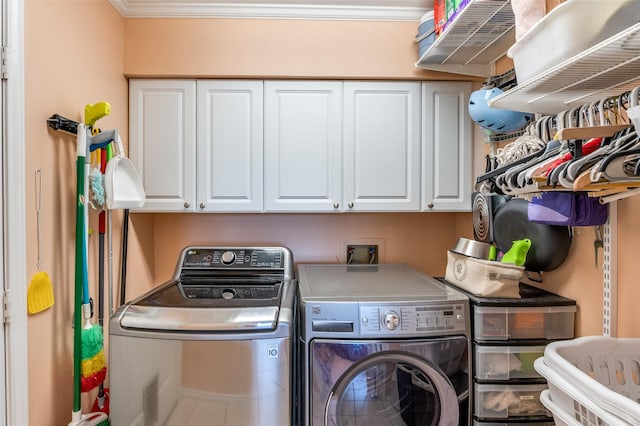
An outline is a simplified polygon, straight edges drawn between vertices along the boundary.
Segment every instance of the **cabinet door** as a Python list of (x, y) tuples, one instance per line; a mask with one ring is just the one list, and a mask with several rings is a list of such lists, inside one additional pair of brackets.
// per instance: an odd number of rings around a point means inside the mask
[(197, 211), (233, 211), (256, 212), (262, 211), (263, 145), (263, 81), (202, 80), (197, 83)]
[(344, 196), (345, 210), (362, 211), (420, 211), (420, 82), (346, 82), (344, 86), (345, 95), (344, 152)]
[(195, 176), (196, 172), (195, 155), (195, 128), (196, 124), (195, 105), (196, 82), (189, 80), (129, 80), (129, 113), (130, 157), (140, 174), (146, 195), (145, 205), (137, 210), (152, 211), (195, 211)]
[(424, 82), (422, 87), (423, 121), (423, 186), (422, 209), (428, 211), (471, 211), (472, 177), (472, 129), (471, 120), (468, 114), (468, 101), (471, 90), (471, 82)]
[(265, 86), (265, 166), (264, 181), (266, 211), (313, 211), (320, 212), (341, 211), (341, 175), (342, 83), (329, 81), (266, 81)]

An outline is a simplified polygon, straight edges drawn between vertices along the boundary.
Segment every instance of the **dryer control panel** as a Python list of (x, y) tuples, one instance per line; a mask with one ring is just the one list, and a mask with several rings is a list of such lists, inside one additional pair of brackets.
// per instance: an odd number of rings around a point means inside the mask
[(361, 303), (359, 311), (360, 327), (360, 334), (364, 336), (382, 336), (433, 335), (466, 333), (467, 310), (464, 304), (455, 303), (451, 304), (432, 304), (424, 305), (416, 304), (386, 305)]
[(303, 338), (308, 339), (312, 337), (340, 337), (344, 338), (373, 337), (377, 338), (390, 337), (423, 337), (461, 335), (469, 335), (469, 306), (463, 302), (428, 303), (424, 304), (405, 302), (394, 304), (383, 304), (379, 302), (354, 302), (338, 303), (312, 302), (305, 305), (303, 316)]

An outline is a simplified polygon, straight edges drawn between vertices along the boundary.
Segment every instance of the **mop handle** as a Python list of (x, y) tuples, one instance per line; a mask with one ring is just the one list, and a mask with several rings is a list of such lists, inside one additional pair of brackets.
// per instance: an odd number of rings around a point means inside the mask
[(81, 372), (81, 358), (80, 354), (81, 348), (82, 309), (83, 285), (83, 272), (84, 244), (83, 246), (85, 228), (84, 221), (84, 165), (86, 146), (86, 129), (84, 124), (79, 124), (77, 132), (76, 187), (77, 185), (76, 199), (75, 271), (74, 294), (74, 313), (73, 317), (74, 333), (74, 352), (73, 375), (74, 379), (73, 406), (73, 410), (74, 414), (80, 412), (81, 406), (80, 394)]
[[(88, 275), (88, 254), (89, 216), (89, 191), (90, 187), (89, 183), (90, 165), (86, 159), (90, 156), (86, 155), (84, 165), (83, 178), (84, 182), (83, 186), (84, 188), (83, 195), (84, 199), (83, 206), (84, 223), (83, 240), (83, 318), (86, 319), (91, 318), (90, 298), (89, 294)], [(91, 131), (89, 127), (86, 128), (87, 138), (89, 138)]]

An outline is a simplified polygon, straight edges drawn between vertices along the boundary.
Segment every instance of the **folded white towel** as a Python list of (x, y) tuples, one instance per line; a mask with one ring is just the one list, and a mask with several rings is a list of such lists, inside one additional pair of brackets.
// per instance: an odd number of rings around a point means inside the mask
[(546, 0), (512, 0), (511, 3), (515, 18), (516, 42), (534, 25), (546, 15)]

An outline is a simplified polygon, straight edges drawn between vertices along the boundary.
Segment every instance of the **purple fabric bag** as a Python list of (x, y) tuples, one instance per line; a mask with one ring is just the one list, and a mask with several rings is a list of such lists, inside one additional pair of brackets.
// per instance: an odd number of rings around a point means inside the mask
[(608, 218), (608, 205), (600, 203), (598, 197), (589, 197), (588, 194), (580, 192), (545, 192), (538, 196), (534, 197), (532, 201), (528, 204), (528, 219), (533, 222), (552, 225), (571, 226), (595, 226), (605, 224)]

